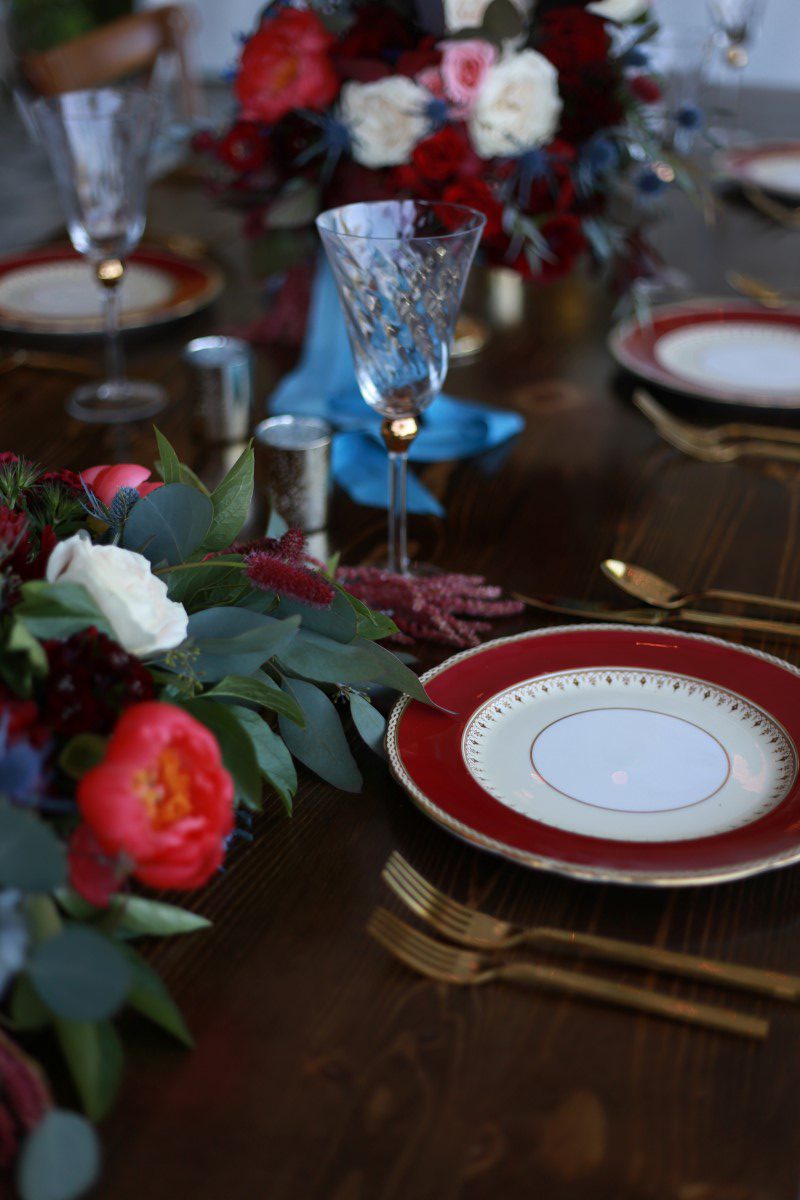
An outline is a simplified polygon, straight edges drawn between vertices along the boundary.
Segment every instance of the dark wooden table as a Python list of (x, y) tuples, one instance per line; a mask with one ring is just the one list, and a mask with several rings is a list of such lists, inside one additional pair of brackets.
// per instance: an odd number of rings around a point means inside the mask
[[(800, 1178), (800, 1013), (790, 1007), (737, 997), (738, 1006), (772, 1018), (770, 1040), (760, 1045), (510, 988), (467, 992), (420, 981), (390, 960), (363, 931), (367, 915), (386, 895), (378, 877), (394, 847), (443, 887), (517, 921), (546, 922), (800, 973), (800, 869), (704, 890), (651, 891), (579, 884), (505, 865), (446, 836), (416, 811), (375, 760), (362, 795), (342, 795), (305, 775), (292, 820), (270, 799), (254, 840), (196, 900), (214, 929), (158, 946), (153, 956), (187, 1016), (198, 1046), (188, 1054), (134, 1020), (128, 1026), (129, 1067), (119, 1103), (102, 1130), (106, 1153), (102, 1200), (401, 1200), (483, 1200), (518, 1196), (549, 1200), (796, 1200)], [(452, 369), (447, 389), (524, 411), (527, 430), (502, 456), (429, 468), (425, 476), (447, 506), (447, 521), (412, 520), (412, 537), (421, 554), (447, 568), (476, 570), (510, 589), (612, 598), (597, 566), (609, 554), (643, 563), (686, 586), (712, 584), (800, 597), (800, 468), (751, 462), (715, 467), (688, 460), (664, 445), (629, 403), (604, 345), (613, 305), (601, 289), (580, 279), (533, 295), (525, 326), (498, 334), (477, 363)], [(231, 215), (212, 211), (197, 184), (170, 180), (154, 190), (151, 228), (203, 234), (228, 272), (229, 287), (215, 309), (185, 324), (136, 338), (130, 348), (135, 370), (166, 382), (175, 401), (160, 423), (185, 456), (210, 475), (220, 468), (189, 434), (191, 406), (177, 351), (192, 334), (235, 327), (256, 312), (257, 296)], [(719, 289), (725, 266), (789, 283), (798, 265), (800, 236), (776, 229), (740, 205), (726, 204), (712, 235), (689, 205), (679, 201), (655, 232), (674, 264), (689, 272), (697, 290)], [(153, 449), (148, 431), (134, 430), (121, 442), (67, 421), (62, 407), (69, 379), (22, 370), (0, 379), (3, 445), (73, 469), (118, 456), (149, 462)], [(332, 539), (354, 563), (379, 545), (384, 516), (338, 498)], [(266, 395), (280, 360), (260, 356), (260, 389)], [(543, 623), (533, 613), (497, 627), (498, 636)], [(719, 992), (658, 981), (685, 996), (720, 1000)], [(798, 645), (748, 640), (800, 662)], [(762, 110), (775, 124), (788, 119), (784, 97)]]

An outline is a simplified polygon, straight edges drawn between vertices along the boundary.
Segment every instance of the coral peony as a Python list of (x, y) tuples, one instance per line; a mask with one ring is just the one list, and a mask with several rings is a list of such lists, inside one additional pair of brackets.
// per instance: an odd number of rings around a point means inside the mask
[(149, 701), (126, 710), (110, 739), (104, 761), (81, 778), (77, 791), (78, 805), (85, 823), (106, 856), (130, 864), (132, 876), (153, 888), (193, 889), (206, 883), (222, 862), (226, 840), (233, 828), (234, 783), (222, 764), (219, 746), (213, 735), (194, 718), (174, 705)]
[(150, 482), (151, 471), (145, 467), (130, 463), (108, 465), (100, 465), (89, 468), (81, 472), (81, 478), (103, 504), (110, 506), (120, 488), (129, 488), (136, 491), (143, 497), (164, 484), (157, 482)]
[(286, 8), (279, 9), (276, 15), (265, 20), (244, 47), (235, 89), (245, 119), (271, 124), (296, 109), (322, 110), (333, 101), (339, 89), (339, 78), (328, 55), (334, 40), (314, 11)]

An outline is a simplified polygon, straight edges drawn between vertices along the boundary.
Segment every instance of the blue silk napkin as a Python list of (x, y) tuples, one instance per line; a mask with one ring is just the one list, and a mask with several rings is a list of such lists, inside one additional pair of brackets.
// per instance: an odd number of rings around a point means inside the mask
[[(353, 362), (333, 275), (326, 261), (322, 261), (316, 273), (305, 343), (299, 366), (283, 379), (268, 401), (269, 413), (311, 416), (326, 419), (337, 431), (333, 446), (332, 467), (333, 477), (358, 504), (388, 507), (388, 475), (386, 454), (380, 434), (381, 415), (372, 411), (362, 398), (355, 377)], [(523, 429), (524, 421), (520, 414), (442, 395), (437, 398), (425, 414), (421, 433), (410, 448), (410, 461), (424, 463), (472, 456), (502, 444)], [(411, 472), (408, 481), (408, 511), (443, 516), (442, 506)]]

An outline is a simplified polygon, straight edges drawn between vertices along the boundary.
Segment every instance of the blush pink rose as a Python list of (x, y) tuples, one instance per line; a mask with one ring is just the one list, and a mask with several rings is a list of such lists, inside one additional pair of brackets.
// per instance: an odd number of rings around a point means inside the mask
[(442, 53), (441, 74), (446, 95), (457, 105), (470, 109), (476, 98), (487, 72), (497, 59), (497, 52), (494, 46), (482, 40), (468, 40), (442, 43)]
[(124, 487), (133, 488), (143, 497), (163, 485), (159, 482), (149, 482), (151, 471), (145, 467), (136, 464), (124, 463), (123, 464), (103, 465), (92, 467), (81, 472), (81, 477), (102, 503), (110, 506), (119, 490)]

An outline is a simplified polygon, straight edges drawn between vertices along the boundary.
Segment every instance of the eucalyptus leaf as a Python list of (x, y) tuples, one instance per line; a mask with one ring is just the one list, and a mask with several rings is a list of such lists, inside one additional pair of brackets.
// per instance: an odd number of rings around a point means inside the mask
[(270, 616), (240, 608), (223, 608), (207, 609), (192, 615), (189, 620), (188, 635), (194, 639), (200, 652), (194, 666), (198, 677), (210, 682), (218, 681), (230, 674), (249, 675), (271, 658), (285, 649), (296, 635), (300, 618), (294, 617), (279, 621)]
[(73, 780), (79, 780), (91, 769), (100, 763), (103, 759), (107, 745), (107, 739), (91, 733), (84, 733), (75, 736), (68, 741), (59, 755), (58, 762), (60, 769)]
[(57, 1016), (73, 1022), (94, 1022), (113, 1015), (122, 1005), (129, 983), (129, 972), (124, 956), (114, 943), (93, 929), (77, 924), (67, 924), (60, 932), (37, 946), (30, 960), (29, 975), (38, 995)]
[(280, 661), (293, 672), (307, 678), (331, 683), (346, 684), (366, 683), (388, 687), (407, 694), (425, 703), (431, 703), (416, 675), (388, 650), (370, 640), (357, 638), (345, 645), (301, 629), (294, 641), (279, 654)]
[(203, 699), (192, 699), (179, 702), (181, 706), (210, 730), (218, 741), (225, 766), (233, 778), (238, 799), (250, 809), (258, 811), (261, 807), (261, 790), (260, 774), (255, 752), (251, 741), (228, 707)]
[[(291, 755), (285, 744), (263, 719), (249, 709), (236, 706), (230, 709), (250, 737), (262, 776), (277, 793), (282, 801), (289, 815), (291, 815), (293, 798), (297, 788), (297, 774)], [(296, 699), (287, 695), (287, 701), (299, 709)]]
[(112, 898), (110, 905), (110, 912), (117, 927), (120, 931), (133, 936), (151, 936), (162, 937), (186, 934), (211, 927), (211, 923), (207, 918), (176, 905), (132, 895), (119, 895)]
[(123, 547), (144, 555), (154, 567), (161, 564), (174, 565), (183, 562), (196, 552), (209, 531), (214, 514), (212, 500), (193, 487), (180, 483), (169, 483), (149, 494), (135, 505), (125, 524), (122, 540)]
[(5, 649), (10, 653), (24, 654), (27, 658), (33, 673), (41, 675), (48, 674), (48, 661), (46, 653), (40, 642), (20, 620), (16, 619), (12, 621)]
[(23, 1031), (33, 1031), (41, 1029), (50, 1024), (52, 1017), (47, 1007), (36, 992), (27, 974), (21, 974), (15, 981), (11, 995), (10, 1006), (10, 1015), (15, 1027)]
[(357, 614), (341, 589), (336, 589), (332, 606), (326, 609), (318, 609), (289, 598), (282, 598), (273, 615), (279, 618), (295, 615), (301, 616), (301, 628), (343, 643), (349, 643), (357, 634)]
[(28, 892), (48, 892), (62, 884), (66, 877), (66, 860), (63, 845), (48, 826), (38, 817), (29, 812), (12, 807), (0, 800), (0, 884)]
[(351, 752), (336, 709), (325, 693), (311, 683), (294, 679), (285, 681), (284, 687), (300, 704), (306, 716), (306, 729), (301, 729), (284, 718), (279, 718), (280, 733), (291, 754), (327, 782), (344, 791), (358, 792), (362, 785), (362, 778)]
[(355, 692), (351, 692), (348, 697), (353, 722), (358, 733), (367, 746), (381, 758), (386, 758), (384, 743), (386, 724), (385, 718), (367, 699)]
[(226, 555), (206, 562), (181, 564), (165, 576), (170, 599), (183, 604), (189, 614), (208, 608), (235, 605), (250, 592), (251, 586), (244, 573), (242, 556)]
[(106, 1115), (117, 1093), (122, 1076), (123, 1054), (120, 1040), (112, 1021), (80, 1022), (58, 1019), (55, 1023), (56, 1034), (86, 1114), (92, 1121), (99, 1121)]
[(50, 583), (43, 581), (32, 581), (22, 585), (20, 603), (14, 608), (14, 615), (35, 638), (49, 639), (56, 638), (61, 639), (92, 626), (108, 634), (113, 632), (106, 618), (97, 606), (87, 590), (82, 585), (67, 583)]
[(17, 1185), (21, 1200), (74, 1200), (85, 1193), (97, 1180), (100, 1168), (100, 1149), (97, 1133), (88, 1121), (76, 1113), (54, 1108), (48, 1111), (27, 1137), (22, 1147), (18, 1164)]
[(305, 722), (304, 716), (298, 704), (279, 687), (277, 683), (264, 673), (259, 671), (250, 676), (227, 676), (205, 694), (208, 698), (244, 701), (278, 712), (302, 726)]
[(178, 456), (168, 439), (162, 434), (158, 428), (154, 426), (154, 431), (158, 448), (160, 473), (165, 484), (181, 482), (181, 464)]
[(227, 475), (211, 495), (213, 518), (204, 539), (202, 548), (204, 552), (224, 550), (235, 540), (246, 521), (252, 499), (254, 479), (254, 454), (252, 445), (248, 445)]
[(127, 998), (128, 1004), (190, 1049), (194, 1043), (183, 1017), (165, 985), (157, 973), (131, 948), (127, 947), (125, 951), (131, 974), (131, 984)]

